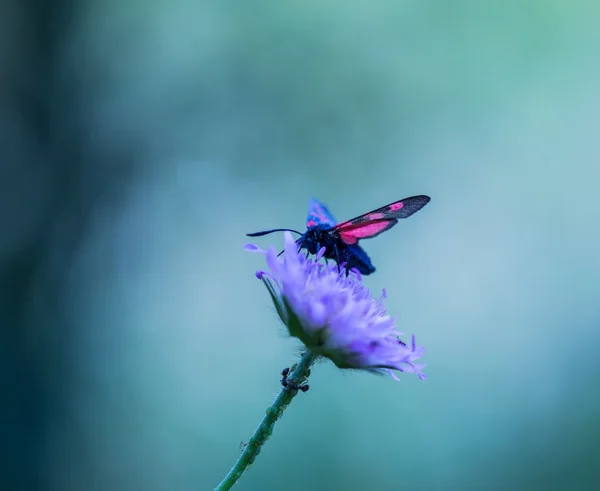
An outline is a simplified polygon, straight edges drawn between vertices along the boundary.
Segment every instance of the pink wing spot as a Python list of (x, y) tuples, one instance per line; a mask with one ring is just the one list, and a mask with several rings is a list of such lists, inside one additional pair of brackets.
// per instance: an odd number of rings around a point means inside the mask
[(403, 202), (399, 202), (389, 205), (389, 210), (392, 211), (396, 211), (400, 210), (404, 206)]
[(372, 213), (368, 215), (368, 219), (373, 220), (384, 218), (384, 214), (382, 213)]
[(313, 220), (309, 220), (306, 225), (308, 227), (316, 226), (317, 224), (318, 223)]
[(381, 222), (373, 223), (340, 232), (340, 237), (344, 243), (351, 245), (355, 243), (360, 239), (374, 236), (390, 227), (396, 221), (383, 221)]

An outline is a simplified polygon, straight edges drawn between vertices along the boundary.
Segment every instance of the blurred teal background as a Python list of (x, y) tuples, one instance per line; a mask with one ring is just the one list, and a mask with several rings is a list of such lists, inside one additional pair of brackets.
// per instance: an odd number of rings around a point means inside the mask
[[(361, 373), (345, 373), (324, 362), (313, 369), (310, 392), (297, 396), (256, 461), (235, 490), (600, 490), (599, 288), (600, 212), (600, 3), (576, 0), (483, 2), (475, 1), (282, 2), (104, 1), (37, 3), (4, 0), (0, 24), (0, 223), (2, 422), (2, 489), (109, 490), (210, 490), (225, 476), (279, 389), (279, 371), (296, 359), (298, 344), (286, 336), (254, 271), (264, 267), (261, 257), (244, 253), (245, 233), (276, 227), (303, 228), (310, 196), (325, 201), (340, 221), (412, 194), (430, 194), (430, 205), (389, 232), (363, 244), (378, 270), (364, 281), (377, 293), (385, 286), (399, 328), (426, 346), (427, 382), (406, 375), (400, 382)], [(281, 235), (255, 240), (262, 246), (283, 244)]]

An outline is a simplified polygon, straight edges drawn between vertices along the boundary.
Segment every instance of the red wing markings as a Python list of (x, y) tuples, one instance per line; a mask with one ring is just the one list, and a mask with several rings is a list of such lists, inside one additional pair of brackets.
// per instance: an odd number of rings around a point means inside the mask
[(351, 245), (356, 243), (360, 239), (371, 238), (387, 230), (396, 224), (397, 220), (382, 219), (384, 220), (375, 220), (349, 226), (339, 230), (340, 237), (344, 243)]

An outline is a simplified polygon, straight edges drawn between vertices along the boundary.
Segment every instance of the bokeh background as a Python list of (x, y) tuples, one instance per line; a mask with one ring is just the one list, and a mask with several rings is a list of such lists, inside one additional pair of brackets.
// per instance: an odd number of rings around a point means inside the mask
[[(240, 490), (531, 490), (600, 489), (599, 287), (600, 213), (600, 3), (582, 0), (432, 1), (422, 0), (286, 2), (1, 0), (0, 25), (0, 381), (1, 385), (0, 490), (210, 490), (224, 477), (279, 388), (279, 371), (295, 360), (299, 345), (284, 335), (264, 287), (253, 277), (263, 258), (243, 252), (245, 233), (276, 227), (303, 228), (309, 197), (323, 199), (340, 221), (412, 194), (430, 194), (431, 204), (384, 235), (363, 244), (379, 270), (365, 281), (375, 292), (387, 287), (390, 313), (398, 316), (398, 326), (427, 347), (427, 382), (406, 375), (400, 382), (367, 374), (342, 372), (325, 363), (314, 368), (309, 392), (296, 397), (254, 465), (237, 486)], [(263, 246), (283, 244), (281, 235), (256, 240)]]

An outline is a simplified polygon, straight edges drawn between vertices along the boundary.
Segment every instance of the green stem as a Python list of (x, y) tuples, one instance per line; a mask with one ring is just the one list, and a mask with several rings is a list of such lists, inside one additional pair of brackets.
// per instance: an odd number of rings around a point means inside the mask
[[(271, 406), (266, 410), (266, 414), (249, 441), (235, 464), (215, 490), (216, 491), (225, 491), (230, 489), (242, 475), (245, 470), (252, 464), (259, 453), (263, 444), (268, 440), (272, 433), (274, 426), (298, 391), (284, 387), (280, 392)], [(297, 386), (303, 383), (309, 377), (309, 370), (316, 357), (311, 351), (307, 351), (302, 355), (301, 359), (288, 377), (289, 381)]]

